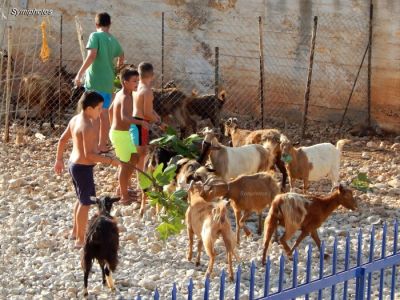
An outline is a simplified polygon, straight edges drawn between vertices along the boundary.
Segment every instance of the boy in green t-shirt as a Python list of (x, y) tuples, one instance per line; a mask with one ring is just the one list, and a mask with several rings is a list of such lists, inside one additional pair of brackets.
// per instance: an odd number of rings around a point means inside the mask
[(75, 84), (80, 87), (82, 75), (86, 72), (85, 85), (86, 90), (93, 90), (102, 95), (104, 99), (103, 110), (100, 119), (100, 129), (98, 148), (100, 152), (108, 152), (107, 148), (108, 134), (110, 126), (108, 118), (108, 109), (111, 105), (112, 99), (113, 82), (115, 75), (114, 59), (118, 57), (117, 67), (123, 66), (124, 54), (121, 46), (115, 37), (109, 33), (111, 22), (111, 18), (109, 14), (105, 12), (96, 15), (95, 20), (97, 31), (90, 34), (87, 46), (88, 54), (75, 79)]

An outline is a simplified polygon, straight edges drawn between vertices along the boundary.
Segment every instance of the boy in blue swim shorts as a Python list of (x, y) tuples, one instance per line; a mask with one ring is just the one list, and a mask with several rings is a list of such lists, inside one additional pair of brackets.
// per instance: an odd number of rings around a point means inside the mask
[(98, 93), (91, 91), (86, 91), (78, 102), (80, 112), (71, 119), (66, 129), (60, 138), (58, 143), (56, 160), (54, 169), (57, 174), (61, 174), (64, 168), (63, 155), (67, 142), (72, 138), (73, 146), (68, 165), (68, 169), (71, 176), (78, 200), (75, 203), (73, 219), (73, 227), (71, 237), (76, 239), (75, 248), (81, 248), (84, 242), (84, 238), (88, 221), (88, 213), (90, 206), (94, 202), (90, 199), (96, 195), (93, 173), (93, 168), (97, 162), (119, 166), (120, 164), (118, 160), (103, 156), (98, 154), (96, 142), (98, 138), (98, 132), (94, 126), (93, 121), (99, 118), (102, 110), (103, 98)]
[(100, 152), (108, 152), (107, 144), (108, 140), (108, 134), (110, 127), (108, 116), (108, 110), (112, 102), (113, 83), (115, 76), (114, 58), (118, 58), (117, 64), (118, 68), (123, 65), (124, 57), (122, 48), (117, 39), (109, 33), (111, 22), (111, 18), (109, 14), (105, 13), (98, 13), (95, 19), (97, 31), (90, 34), (87, 46), (88, 54), (75, 79), (75, 83), (78, 87), (81, 84), (80, 79), (86, 73), (84, 86), (88, 90), (93, 90), (99, 93), (104, 98), (103, 106), (103, 110), (100, 116), (99, 123), (95, 125), (99, 126), (99, 140), (98, 147)]

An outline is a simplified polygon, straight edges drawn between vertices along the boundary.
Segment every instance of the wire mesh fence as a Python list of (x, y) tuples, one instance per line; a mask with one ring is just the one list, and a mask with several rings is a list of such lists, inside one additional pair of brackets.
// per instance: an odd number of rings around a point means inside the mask
[[(191, 119), (195, 120), (198, 126), (209, 125), (216, 127), (223, 117), (233, 116), (242, 118), (243, 127), (260, 128), (263, 116), (267, 127), (276, 121), (297, 122), (301, 120), (307, 76), (313, 16), (267, 14), (259, 27), (259, 17), (249, 18), (230, 17), (208, 19), (207, 24), (200, 18), (182, 18), (179, 11), (151, 15), (119, 16), (113, 16), (111, 31), (121, 43), (124, 50), (126, 62), (137, 66), (141, 61), (149, 61), (154, 65), (156, 76), (154, 86), (158, 89), (172, 80), (173, 86), (180, 90), (183, 101), (173, 102), (186, 108)], [(78, 36), (82, 35), (84, 46), (90, 33), (95, 31), (94, 16), (78, 17), (82, 32), (77, 31), (75, 18), (55, 14), (45, 17), (20, 16), (1, 20), (0, 32), (4, 32), (0, 47), (2, 51), (0, 93), (1, 100), (0, 115), (2, 127), (7, 108), (12, 123), (26, 127), (31, 119), (56, 124), (62, 128), (75, 110), (76, 103), (70, 101), (72, 82), (83, 61)], [(368, 44), (368, 13), (350, 17), (322, 12), (319, 16), (308, 119), (338, 121), (343, 112), (365, 49)], [(364, 61), (350, 105), (350, 116), (358, 118), (367, 117), (367, 67)], [(39, 56), (44, 43), (44, 33), (50, 50), (49, 58), (44, 62)], [(11, 86), (10, 107), (6, 108), (7, 84)], [(7, 70), (7, 59), (11, 60), (11, 70)], [(262, 71), (264, 71), (264, 84), (260, 84)], [(7, 34), (9, 26), (11, 34), (9, 40)], [(9, 71), (9, 81), (5, 78)], [(6, 52), (10, 45), (11, 53)]]

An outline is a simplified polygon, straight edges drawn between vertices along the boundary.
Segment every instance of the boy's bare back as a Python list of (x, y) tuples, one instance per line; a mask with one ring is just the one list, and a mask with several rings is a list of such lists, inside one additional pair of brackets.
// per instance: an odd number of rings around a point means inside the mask
[[(130, 118), (133, 112), (133, 99), (131, 93), (124, 93), (122, 89), (116, 95), (114, 101), (112, 105), (112, 120), (111, 129), (115, 130), (128, 131), (132, 122), (124, 121)], [(123, 116), (125, 113), (126, 117), (124, 119)]]
[(144, 85), (140, 84), (139, 87), (138, 91), (134, 94), (134, 101), (133, 116), (141, 118), (147, 121), (154, 121), (153, 102), (154, 98), (152, 89)]
[(92, 153), (97, 153), (97, 132), (94, 127), (91, 120), (86, 119), (82, 117), (82, 115), (78, 114), (71, 119), (68, 126), (67, 130), (69, 130), (73, 143), (73, 147), (70, 158), (70, 161), (74, 163), (80, 164), (91, 165), (95, 163), (88, 159), (87, 158), (87, 154)]

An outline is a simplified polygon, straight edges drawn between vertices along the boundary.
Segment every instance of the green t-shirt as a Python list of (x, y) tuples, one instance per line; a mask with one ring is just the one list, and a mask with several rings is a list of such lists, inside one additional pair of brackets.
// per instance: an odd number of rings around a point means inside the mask
[(115, 77), (114, 62), (114, 58), (120, 56), (123, 52), (122, 48), (116, 38), (110, 34), (105, 32), (94, 32), (90, 34), (86, 49), (97, 49), (97, 54), (95, 59), (86, 72), (85, 83), (85, 87), (90, 90), (94, 90), (106, 93), (112, 93), (113, 87), (113, 81)]

